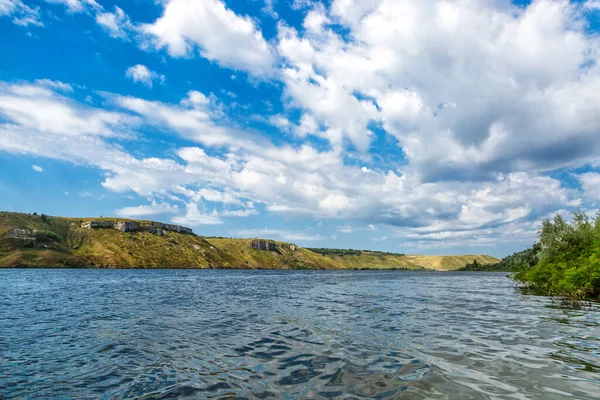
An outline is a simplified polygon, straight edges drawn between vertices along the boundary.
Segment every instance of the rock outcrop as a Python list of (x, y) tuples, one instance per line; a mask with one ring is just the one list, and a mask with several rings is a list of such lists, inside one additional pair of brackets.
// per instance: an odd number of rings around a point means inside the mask
[(103, 229), (114, 228), (115, 226), (115, 222), (111, 221), (90, 221), (86, 222), (81, 225), (83, 228), (98, 229)]
[(60, 237), (53, 232), (40, 230), (30, 229), (26, 229), (16, 228), (11, 231), (10, 235), (10, 239), (21, 242), (26, 247), (48, 247), (48, 245), (52, 245), (57, 243), (60, 241)]
[(29, 241), (34, 241), (36, 240), (36, 236), (35, 236), (37, 231), (28, 229), (13, 229), (11, 233), (10, 238), (13, 239)]
[(138, 222), (134, 221), (120, 221), (116, 224), (115, 228), (120, 231), (123, 232), (134, 232), (141, 231), (142, 227)]
[(88, 221), (81, 224), (81, 228), (94, 229), (115, 229), (121, 232), (133, 232), (146, 231), (163, 236), (165, 235), (165, 231), (170, 231), (185, 234), (194, 234), (191, 228), (186, 227), (173, 224), (168, 224), (156, 222), (144, 223), (140, 223), (136, 221), (127, 220), (127, 221), (93, 221)]
[(157, 222), (153, 222), (150, 224), (159, 229), (176, 232), (180, 233), (191, 234), (193, 233), (192, 229), (187, 227), (171, 224), (166, 224)]
[(275, 242), (276, 241), (270, 240), (258, 239), (254, 239), (249, 242), (249, 247), (256, 250), (269, 251), (277, 251), (277, 246)]

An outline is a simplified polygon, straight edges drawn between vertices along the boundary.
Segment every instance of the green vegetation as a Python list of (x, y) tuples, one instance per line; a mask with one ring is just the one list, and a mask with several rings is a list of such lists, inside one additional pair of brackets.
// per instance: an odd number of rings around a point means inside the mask
[(553, 220), (545, 220), (538, 231), (539, 241), (539, 262), (531, 267), (522, 269), (515, 274), (515, 279), (527, 287), (539, 293), (577, 301), (592, 299), (600, 299), (600, 212), (593, 221), (584, 212), (577, 212), (570, 223), (557, 214)]
[(348, 249), (348, 250), (344, 249), (340, 249), (320, 248), (307, 248), (307, 250), (323, 255), (333, 255), (337, 256), (354, 255), (358, 255), (363, 254), (361, 250)]
[(497, 263), (485, 264), (480, 263), (475, 260), (460, 270), (464, 271), (487, 271), (491, 272), (495, 271), (502, 272), (517, 272), (531, 267), (537, 264), (541, 246), (538, 242), (532, 248), (519, 252), (518, 252), (506, 257)]
[(358, 255), (365, 254), (389, 255), (394, 256), (404, 256), (404, 254), (395, 253), (379, 251), (367, 250), (343, 249), (321, 248), (306, 248), (306, 249), (318, 254), (334, 256)]
[[(409, 255), (363, 250), (307, 249), (289, 243), (255, 239), (245, 239), (205, 237), (171, 231), (153, 232), (147, 230), (124, 232), (111, 228), (112, 223), (133, 220), (112, 218), (67, 218), (42, 215), (0, 212), (0, 267), (75, 267), (98, 268), (225, 268), (248, 269), (362, 269), (392, 270), (411, 269), (454, 270), (474, 259), (481, 263), (498, 262), (495, 258), (483, 255), (473, 256), (429, 256)], [(83, 224), (92, 221), (98, 223), (96, 228), (84, 227)], [(136, 220), (140, 225), (147, 226), (152, 222)], [(257, 246), (263, 242), (265, 247)]]

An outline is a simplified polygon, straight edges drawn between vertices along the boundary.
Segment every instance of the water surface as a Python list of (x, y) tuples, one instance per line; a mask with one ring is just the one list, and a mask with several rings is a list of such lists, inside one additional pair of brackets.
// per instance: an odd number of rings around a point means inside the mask
[(237, 398), (260, 399), (294, 398), (459, 399), (600, 399), (600, 308), (580, 311), (555, 308), (547, 298), (522, 295), (503, 273), (353, 272), (333, 272), (162, 270), (0, 270), (0, 398)]

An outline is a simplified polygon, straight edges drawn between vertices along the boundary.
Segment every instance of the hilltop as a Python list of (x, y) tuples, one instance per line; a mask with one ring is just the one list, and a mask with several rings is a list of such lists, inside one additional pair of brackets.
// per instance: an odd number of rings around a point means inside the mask
[(154, 221), (119, 218), (72, 218), (4, 212), (0, 212), (0, 267), (73, 267), (96, 268), (221, 268), (244, 269), (412, 269), (455, 270), (474, 260), (481, 264), (499, 262), (494, 258), (486, 255), (440, 256), (410, 255), (363, 250), (311, 249), (302, 248), (294, 244), (265, 239), (246, 239), (203, 237), (194, 234), (191, 229), (177, 225), (159, 223)]

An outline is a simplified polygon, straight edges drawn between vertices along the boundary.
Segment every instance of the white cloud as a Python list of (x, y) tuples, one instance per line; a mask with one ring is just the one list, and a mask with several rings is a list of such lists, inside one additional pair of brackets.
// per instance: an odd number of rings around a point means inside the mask
[(348, 225), (343, 225), (345, 226), (340, 226), (336, 228), (337, 231), (341, 233), (352, 233), (354, 232), (354, 228), (353, 227)]
[(331, 22), (327, 16), (325, 8), (322, 3), (317, 3), (313, 9), (308, 12), (304, 20), (303, 25), (306, 30), (312, 33), (322, 33), (324, 26)]
[(212, 103), (208, 96), (196, 91), (190, 91), (187, 96), (178, 104), (169, 104), (153, 101), (149, 101), (133, 97), (115, 96), (109, 96), (113, 103), (119, 107), (137, 114), (148, 124), (156, 126), (161, 126), (170, 131), (176, 132), (186, 138), (207, 146), (229, 146), (233, 148), (240, 148), (253, 149), (261, 147), (262, 138), (237, 128), (226, 121), (221, 121), (222, 115), (218, 105)]
[(122, 9), (115, 5), (115, 13), (105, 12), (98, 12), (96, 16), (96, 22), (109, 33), (110, 36), (114, 38), (127, 39), (130, 33), (135, 31), (135, 27), (131, 22), (129, 18)]
[[(431, 1), (413, 2), (393, 0), (355, 1), (335, 0), (329, 10), (312, 10), (305, 16), (305, 33), (280, 25), (278, 49), (285, 62), (282, 75), (289, 108), (297, 108), (315, 117), (324, 130), (310, 133), (325, 138), (339, 147), (347, 140), (365, 152), (374, 137), (369, 127), (377, 123), (397, 138), (411, 168), (427, 181), (451, 179), (489, 179), (496, 174), (527, 170), (543, 171), (583, 164), (595, 159), (600, 147), (598, 131), (600, 99), (593, 94), (600, 90), (599, 37), (586, 33), (581, 4), (558, 1), (540, 0), (521, 8), (502, 2), (488, 2), (461, 0), (453, 2)], [(344, 25), (348, 31), (343, 38), (328, 26), (329, 21)]]
[(600, 173), (596, 172), (587, 172), (576, 177), (580, 182), (583, 190), (586, 197), (591, 200), (595, 203), (600, 203)]
[(237, 192), (227, 189), (223, 191), (207, 188), (203, 188), (191, 195), (198, 200), (202, 198), (207, 201), (214, 202), (229, 204), (234, 204), (241, 205), (242, 203)]
[(85, 10), (90, 9), (97, 10), (102, 8), (95, 0), (44, 0), (48, 3), (64, 5), (69, 13), (77, 13), (87, 11)]
[(14, 24), (26, 27), (30, 25), (38, 26), (42, 26), (44, 25), (40, 18), (39, 7), (31, 7), (27, 5), (20, 0), (0, 0), (0, 17), (4, 16), (12, 18)]
[(272, 73), (274, 61), (272, 50), (251, 18), (237, 15), (220, 0), (205, 0), (201, 1), (185, 0), (169, 0), (164, 3), (164, 14), (151, 24), (142, 25), (140, 29), (148, 36), (152, 45), (158, 49), (165, 48), (172, 57), (181, 57), (189, 55), (196, 47), (202, 56), (223, 66), (234, 69), (247, 71), (251, 74), (260, 77)]
[(244, 237), (274, 238), (278, 238), (289, 241), (316, 241), (323, 240), (326, 238), (320, 235), (305, 233), (297, 231), (282, 230), (276, 229), (268, 229), (245, 229), (236, 231), (235, 234)]
[(44, 169), (41, 167), (37, 165), (32, 165), (32, 169), (37, 172), (44, 172)]
[(153, 85), (153, 81), (159, 81), (160, 83), (164, 83), (165, 79), (164, 75), (157, 74), (157, 73), (149, 69), (144, 65), (138, 64), (128, 68), (125, 75), (129, 78), (136, 82), (141, 83), (151, 88)]
[[(487, 244), (496, 237), (505, 240), (523, 237), (529, 240), (533, 221), (555, 210), (579, 208), (581, 192), (563, 187), (559, 180), (533, 172), (497, 173), (493, 179), (423, 182), (420, 172), (409, 164), (397, 170), (368, 163), (367, 159), (348, 163), (348, 157), (355, 154), (339, 149), (319, 150), (307, 144), (296, 147), (272, 144), (266, 137), (221, 123), (226, 117), (213, 96), (192, 91), (176, 105), (104, 93), (111, 111), (79, 103), (43, 84), (1, 84), (0, 89), (0, 112), (5, 122), (0, 125), (0, 150), (20, 154), (30, 154), (94, 166), (105, 172), (103, 186), (109, 190), (122, 193), (132, 191), (141, 196), (183, 200), (186, 204), (185, 214), (174, 213), (173, 222), (185, 225), (222, 224), (224, 218), (257, 215), (255, 204), (261, 204), (268, 212), (285, 218), (334, 219), (349, 225), (391, 225), (399, 228), (395, 238), (415, 244), (444, 241), (455, 242), (465, 237), (473, 246)], [(126, 139), (139, 136), (135, 129), (146, 125), (194, 141), (198, 144), (169, 150), (165, 156), (142, 158), (132, 156), (120, 146)], [(246, 231), (244, 236), (276, 236), (286, 240), (322, 240), (324, 236), (275, 229), (264, 231)], [(169, 205), (154, 204), (126, 208), (122, 213), (142, 213)]]
[(54, 81), (49, 79), (39, 79), (35, 81), (36, 84), (60, 91), (65, 92), (73, 92), (73, 87), (69, 84), (58, 81)]
[(26, 84), (8, 85), (0, 83), (0, 115), (12, 123), (11, 125), (4, 124), (3, 127), (14, 134), (18, 131), (28, 130), (56, 135), (52, 138), (56, 141), (55, 146), (71, 137), (75, 140), (81, 139), (87, 135), (96, 136), (128, 136), (129, 126), (136, 123), (137, 118), (121, 113), (86, 107), (74, 102), (61, 94), (53, 91), (47, 85), (48, 81), (42, 80), (43, 86)]
[(588, 9), (595, 10), (600, 10), (600, 0), (588, 0), (584, 2), (584, 7)]
[[(95, 18), (96, 23), (112, 37), (125, 40), (129, 40), (131, 34), (137, 34), (137, 27), (131, 21), (128, 15), (118, 6), (114, 5), (114, 12), (108, 12), (99, 4), (94, 0), (44, 0), (48, 3), (57, 4), (64, 6), (69, 14), (84, 13)], [(1, 1), (11, 1), (9, 0), (0, 0)]]
[(167, 203), (158, 203), (153, 200), (150, 205), (143, 205), (132, 207), (125, 207), (115, 211), (116, 215), (123, 217), (131, 218), (136, 217), (141, 217), (161, 214), (170, 213), (178, 213), (178, 208), (176, 205), (174, 206)]
[(289, 128), (291, 124), (289, 120), (285, 117), (283, 115), (277, 114), (279, 115), (273, 115), (269, 117), (268, 122), (272, 125), (277, 127), (283, 130), (285, 130)]
[(188, 203), (186, 208), (187, 210), (185, 216), (179, 216), (172, 219), (173, 222), (179, 224), (192, 226), (207, 225), (211, 225), (222, 224), (223, 222), (219, 217), (217, 212), (213, 211), (212, 213), (206, 213), (199, 211), (197, 203)]
[(279, 17), (278, 13), (274, 10), (274, 7), (277, 2), (277, 0), (264, 0), (265, 5), (264, 6), (261, 10), (262, 13), (271, 17), (271, 18), (278, 19)]
[(248, 208), (249, 209), (232, 210), (228, 210), (221, 212), (221, 215), (225, 217), (246, 217), (254, 215), (258, 215), (258, 211), (256, 209)]

